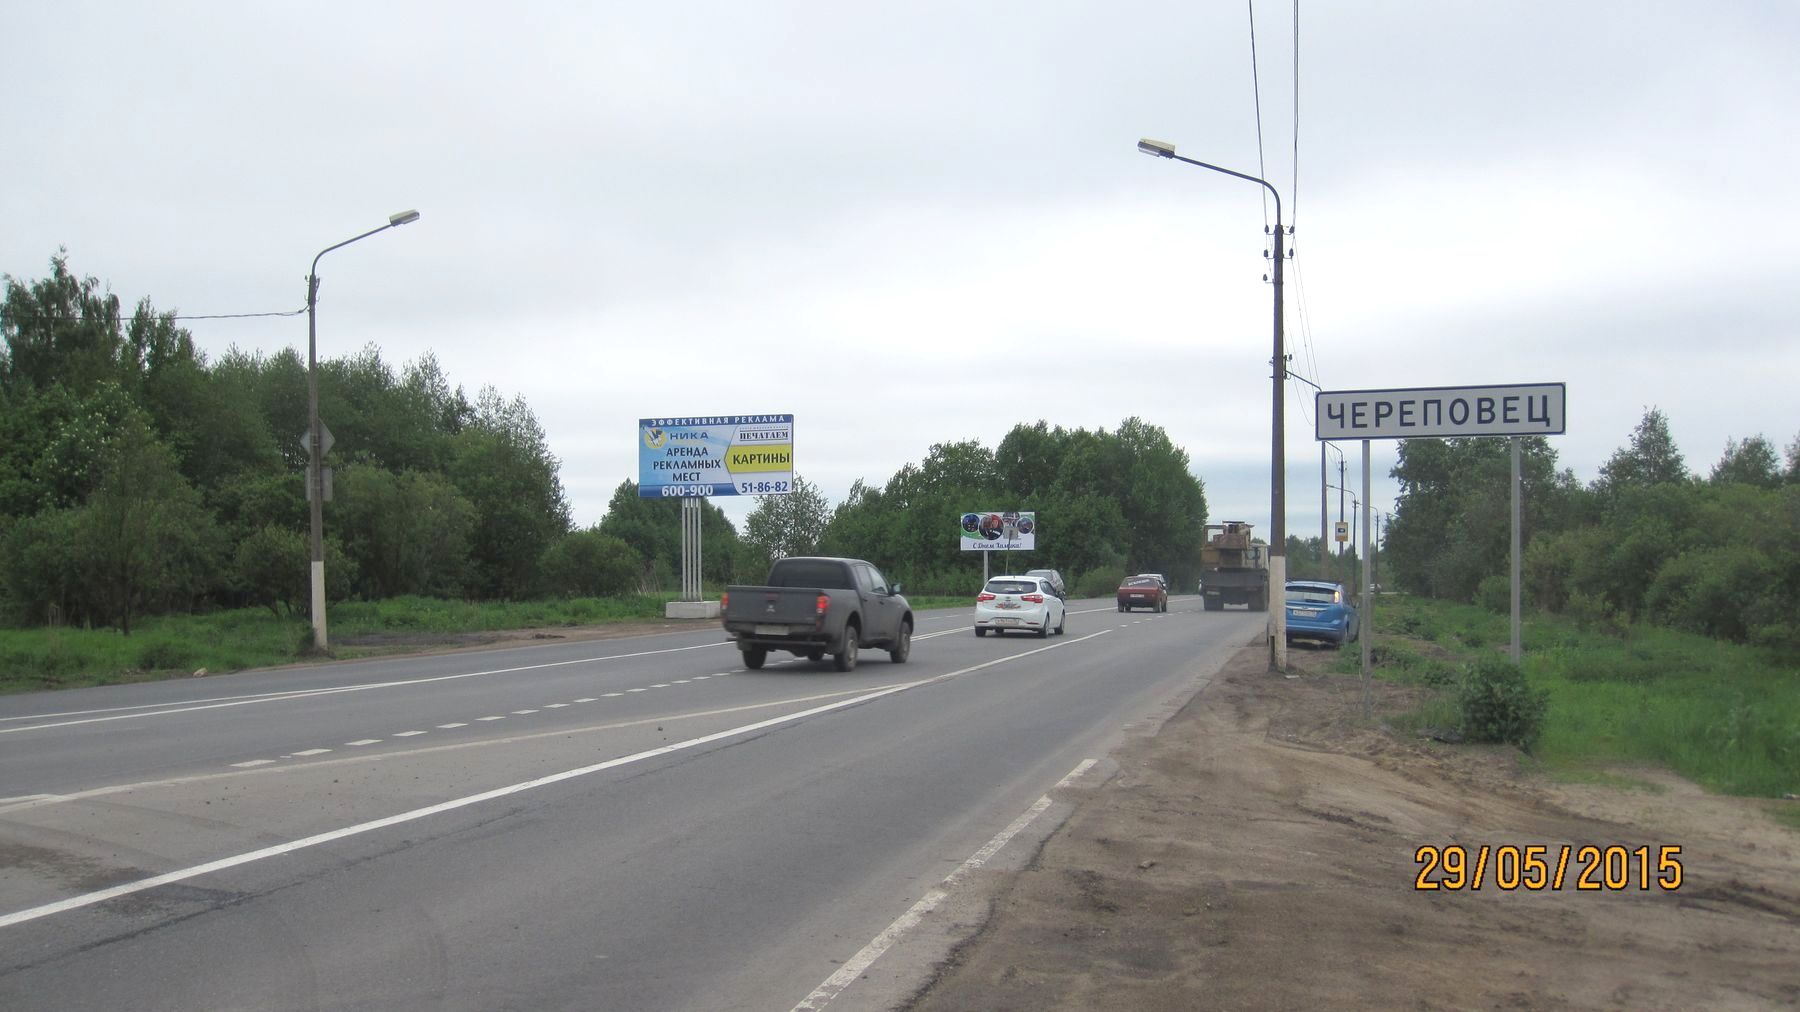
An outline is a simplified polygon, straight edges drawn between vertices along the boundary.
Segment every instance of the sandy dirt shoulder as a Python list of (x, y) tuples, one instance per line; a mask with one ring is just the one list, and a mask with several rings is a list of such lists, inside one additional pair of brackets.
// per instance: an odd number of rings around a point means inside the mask
[[(1293, 651), (1295, 678), (1266, 673), (1266, 646), (1247, 648), (1154, 736), (1132, 741), (1114, 754), (1121, 771), (1101, 786), (1067, 792), (1078, 807), (1025, 868), (1000, 879), (984, 926), (940, 967), (935, 981), (903, 1006), (912, 1010), (1182, 1010), (1206, 1008), (1788, 1008), (1800, 1003), (1800, 834), (1773, 819), (1772, 808), (1797, 802), (1714, 797), (1663, 771), (1619, 771), (1643, 788), (1558, 783), (1525, 772), (1511, 748), (1442, 745), (1366, 723), (1358, 680), (1324, 673), (1328, 651)], [(1679, 847), (1685, 877), (1677, 890), (1638, 890), (1635, 857), (1628, 889), (1577, 890), (1574, 861), (1561, 889), (1501, 891), (1490, 878), (1480, 889), (1419, 891), (1416, 848), (1547, 845), (1553, 869), (1561, 846)], [(1374, 714), (1403, 711), (1418, 690), (1376, 683)]]

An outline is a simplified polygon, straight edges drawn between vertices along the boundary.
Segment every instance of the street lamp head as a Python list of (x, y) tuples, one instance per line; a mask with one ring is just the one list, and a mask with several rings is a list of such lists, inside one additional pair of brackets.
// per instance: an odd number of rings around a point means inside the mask
[(1175, 154), (1175, 146), (1166, 142), (1145, 138), (1138, 142), (1137, 147), (1141, 152), (1158, 157), (1173, 158)]
[(390, 226), (397, 226), (413, 222), (420, 218), (420, 213), (416, 210), (408, 210), (390, 215)]

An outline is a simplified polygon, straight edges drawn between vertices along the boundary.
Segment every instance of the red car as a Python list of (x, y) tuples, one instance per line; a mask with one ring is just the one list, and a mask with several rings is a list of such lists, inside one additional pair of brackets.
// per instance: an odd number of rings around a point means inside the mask
[(1117, 592), (1117, 608), (1121, 613), (1140, 607), (1148, 607), (1157, 612), (1167, 612), (1167, 589), (1162, 580), (1154, 575), (1139, 575), (1126, 578), (1119, 586)]

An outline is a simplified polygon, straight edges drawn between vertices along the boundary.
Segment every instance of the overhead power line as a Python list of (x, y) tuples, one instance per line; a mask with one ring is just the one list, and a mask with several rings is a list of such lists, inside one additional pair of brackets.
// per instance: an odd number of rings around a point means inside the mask
[[(1266, 166), (1264, 158), (1264, 147), (1260, 98), (1260, 88), (1254, 14), (1254, 0), (1247, 0), (1249, 19), (1252, 75), (1258, 145), (1258, 157), (1259, 175), (1263, 180), (1267, 178)], [(1266, 190), (1263, 194), (1263, 206), (1265, 221), (1265, 233), (1268, 228), (1268, 203)]]
[(1293, 145), (1292, 184), (1290, 192), (1290, 223), (1297, 223), (1298, 189), (1298, 142), (1300, 115), (1300, 87), (1299, 0), (1293, 0)]

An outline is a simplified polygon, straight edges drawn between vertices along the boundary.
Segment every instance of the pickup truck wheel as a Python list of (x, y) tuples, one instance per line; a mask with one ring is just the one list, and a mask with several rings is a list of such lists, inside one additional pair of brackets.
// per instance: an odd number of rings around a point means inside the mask
[(815, 662), (822, 660), (824, 653), (822, 650), (813, 650), (807, 652), (805, 656), (807, 660)]
[(899, 630), (894, 646), (889, 650), (890, 658), (893, 663), (905, 663), (909, 657), (912, 634), (912, 625), (910, 621), (903, 621)]
[(846, 627), (841, 650), (834, 655), (834, 666), (838, 672), (847, 672), (852, 670), (856, 667), (858, 654), (858, 627), (852, 624)]
[(753, 670), (761, 669), (765, 663), (767, 652), (765, 648), (754, 648), (742, 650), (742, 659), (746, 668)]

